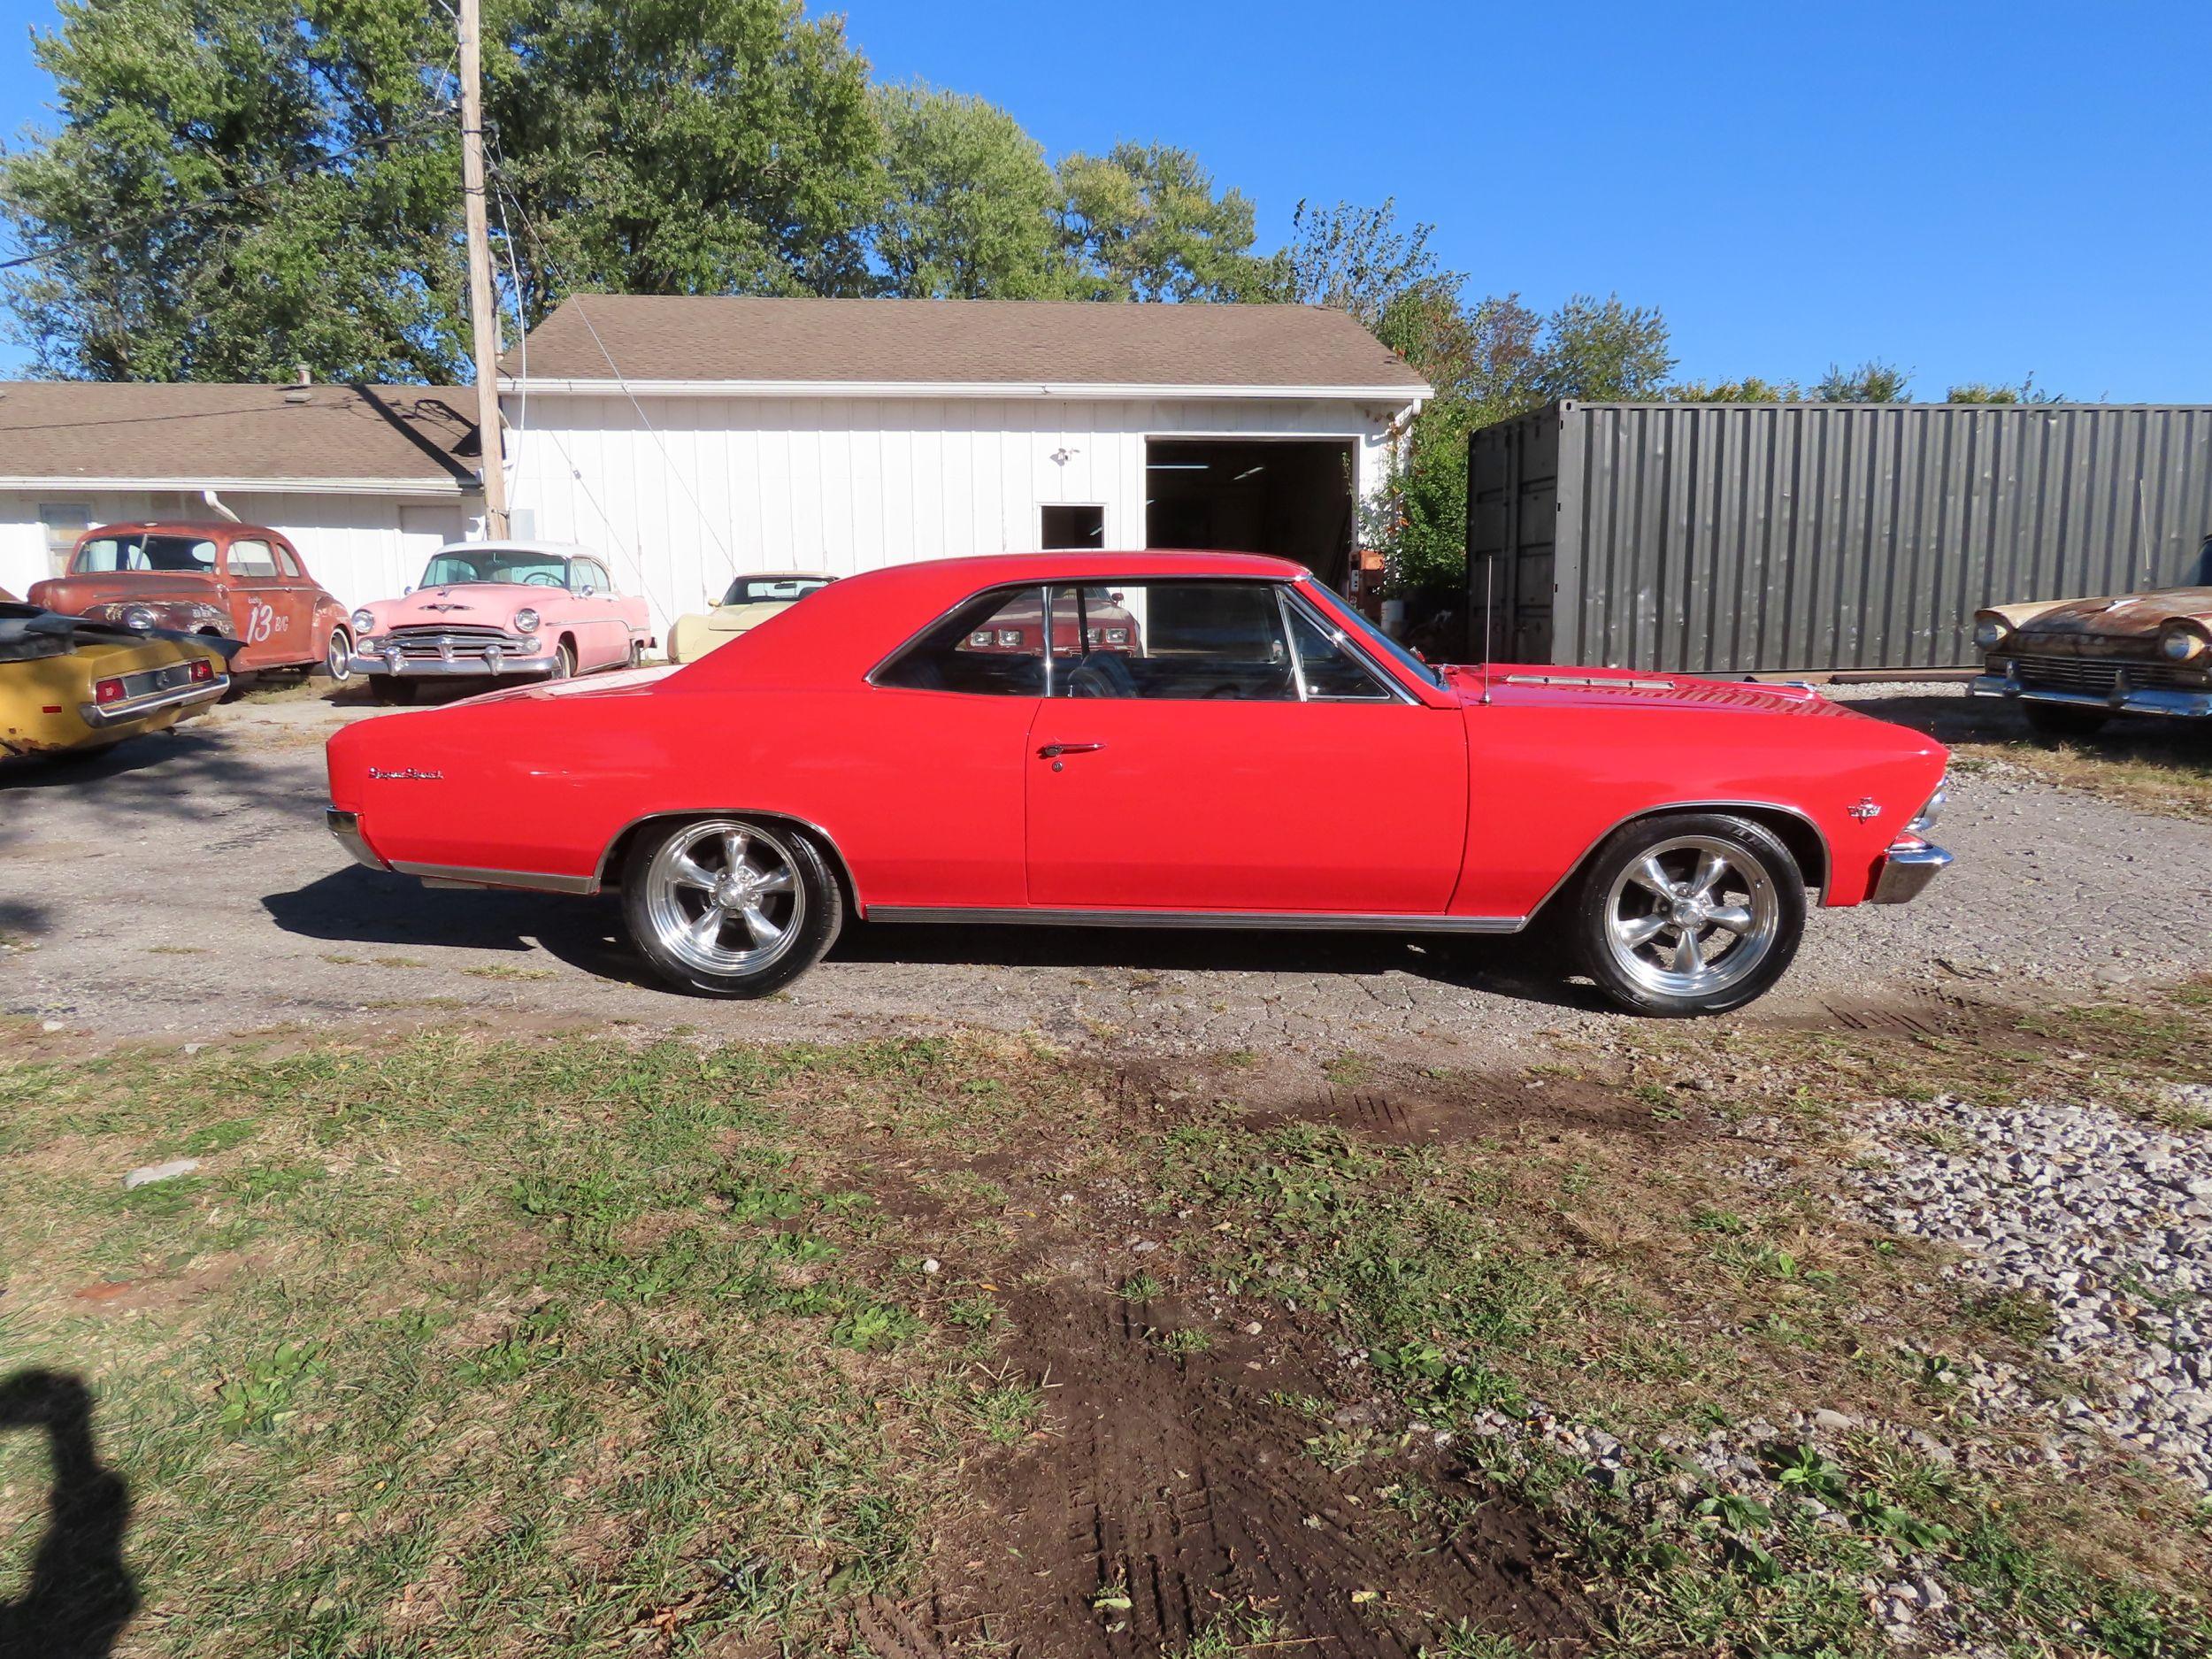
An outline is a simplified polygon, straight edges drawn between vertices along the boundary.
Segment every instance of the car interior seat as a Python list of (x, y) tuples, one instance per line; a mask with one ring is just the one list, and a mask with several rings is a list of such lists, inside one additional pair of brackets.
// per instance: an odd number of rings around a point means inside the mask
[(1123, 653), (1109, 651), (1093, 651), (1087, 654), (1067, 677), (1067, 695), (1071, 697), (1111, 698), (1136, 698), (1141, 694)]

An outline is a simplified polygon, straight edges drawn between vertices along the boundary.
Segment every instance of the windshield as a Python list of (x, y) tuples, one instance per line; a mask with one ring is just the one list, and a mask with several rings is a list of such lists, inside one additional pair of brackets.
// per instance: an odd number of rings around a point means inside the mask
[(1359, 641), (1375, 653), (1402, 664), (1416, 679), (1425, 683), (1440, 686), (1443, 683), (1440, 670), (1425, 663), (1402, 645), (1393, 640), (1351, 607), (1339, 602), (1330, 608), (1330, 614), (1342, 620)]
[(191, 573), (213, 573), (217, 547), (212, 540), (186, 535), (142, 534), (101, 537), (87, 541), (78, 552), (73, 567), (75, 573), (104, 573), (118, 572), (145, 571)]
[(419, 586), (429, 588), (472, 583), (513, 584), (565, 588), (568, 584), (568, 559), (557, 555), (483, 549), (447, 549), (432, 557)]
[(767, 603), (792, 603), (827, 585), (829, 578), (815, 576), (791, 576), (753, 575), (738, 577), (731, 585), (720, 603), (725, 606)]

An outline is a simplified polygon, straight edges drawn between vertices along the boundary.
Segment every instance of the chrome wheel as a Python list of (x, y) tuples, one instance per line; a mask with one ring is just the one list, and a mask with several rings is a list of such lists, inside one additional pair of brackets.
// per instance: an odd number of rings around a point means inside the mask
[(720, 975), (757, 974), (787, 954), (804, 929), (807, 899), (797, 856), (780, 834), (735, 819), (715, 819), (687, 826), (664, 842), (645, 872), (644, 910), (657, 941), (671, 956), (700, 972)]
[(342, 629), (334, 628), (327, 641), (325, 665), (327, 675), (334, 682), (343, 682), (350, 677), (351, 640)]
[(1603, 907), (1605, 941), (1615, 964), (1637, 986), (1668, 997), (1697, 998), (1724, 991), (1754, 974), (1772, 951), (1780, 930), (1780, 910), (1773, 874), (1745, 848), (1715, 837), (1685, 834), (1661, 841), (1631, 860), (1612, 882)]

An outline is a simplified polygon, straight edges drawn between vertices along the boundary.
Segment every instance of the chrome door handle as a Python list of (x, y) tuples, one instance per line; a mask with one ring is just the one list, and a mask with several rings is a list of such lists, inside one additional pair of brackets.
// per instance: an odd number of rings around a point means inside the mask
[(1107, 746), (1102, 741), (1050, 743), (1041, 747), (1038, 751), (1040, 757), (1055, 758), (1066, 754), (1087, 753), (1103, 749)]

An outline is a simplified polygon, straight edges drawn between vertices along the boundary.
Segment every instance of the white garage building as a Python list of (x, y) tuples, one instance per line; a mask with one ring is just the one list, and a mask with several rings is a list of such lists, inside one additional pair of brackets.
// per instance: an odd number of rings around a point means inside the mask
[[(841, 575), (913, 559), (1046, 548), (1216, 547), (1293, 557), (1340, 586), (1356, 548), (1358, 503), (1379, 488), (1409, 419), (1430, 388), (1345, 314), (1309, 307), (592, 296), (570, 298), (508, 356), (503, 384), (513, 534), (598, 547), (623, 587), (648, 595), (658, 630), (719, 594), (738, 571), (822, 570)], [(157, 517), (265, 522), (290, 536), (319, 580), (349, 607), (400, 592), (441, 541), (481, 532), (473, 393), (464, 388), (16, 381), (0, 385), (0, 587), (19, 593), (50, 572), (86, 525)]]

